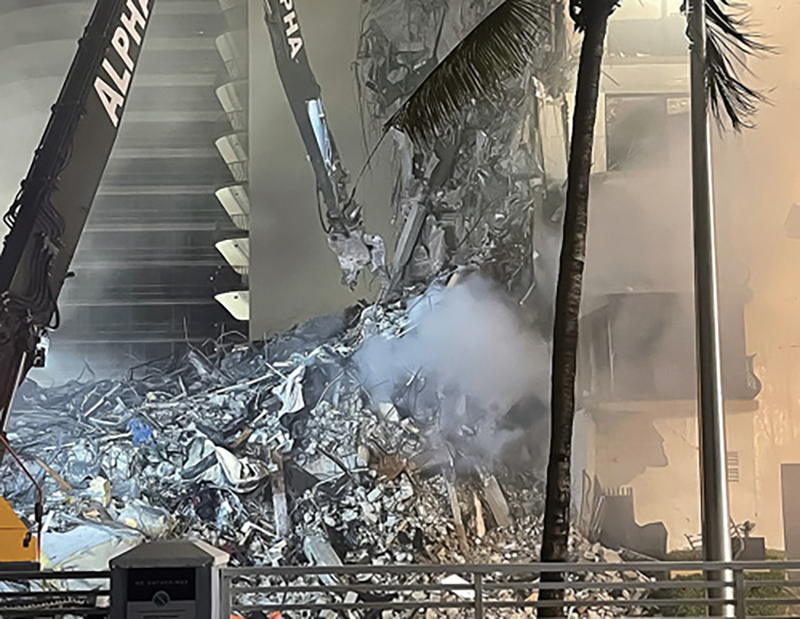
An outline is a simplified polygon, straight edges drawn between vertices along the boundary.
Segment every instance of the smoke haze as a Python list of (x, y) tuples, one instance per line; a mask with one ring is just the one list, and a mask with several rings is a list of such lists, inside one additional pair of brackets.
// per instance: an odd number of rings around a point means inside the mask
[(781, 504), (783, 493), (794, 491), (781, 486), (781, 464), (796, 462), (800, 441), (800, 390), (800, 357), (797, 353), (800, 345), (800, 281), (797, 275), (800, 258), (800, 240), (790, 237), (785, 226), (792, 205), (800, 202), (800, 124), (797, 119), (797, 110), (800, 105), (800, 47), (797, 42), (797, 32), (800, 25), (800, 1), (759, 0), (751, 3), (753, 22), (777, 52), (749, 62), (750, 81), (770, 98), (770, 103), (760, 106), (755, 128), (738, 136), (730, 135), (715, 146), (715, 185), (718, 209), (738, 253), (747, 264), (752, 297), (747, 307), (748, 349), (755, 355), (755, 369), (764, 385), (751, 424), (754, 464), (746, 483), (732, 487), (732, 504), (742, 512), (748, 509), (757, 525), (756, 533), (767, 536), (768, 546), (782, 547), (784, 531)]
[[(464, 448), (472, 457), (493, 458), (500, 456), (504, 446), (524, 429), (538, 434), (543, 449), (546, 432), (542, 424), (545, 420), (550, 368), (547, 344), (524, 328), (512, 303), (499, 289), (478, 276), (472, 276), (450, 288), (434, 287), (424, 296), (412, 302), (411, 322), (402, 338), (392, 338), (376, 335), (367, 340), (354, 358), (374, 403), (393, 402), (417, 419), (435, 421), (436, 432), (457, 449)], [(505, 418), (510, 410), (521, 402), (512, 419)], [(466, 440), (463, 435), (466, 428), (475, 433)]]

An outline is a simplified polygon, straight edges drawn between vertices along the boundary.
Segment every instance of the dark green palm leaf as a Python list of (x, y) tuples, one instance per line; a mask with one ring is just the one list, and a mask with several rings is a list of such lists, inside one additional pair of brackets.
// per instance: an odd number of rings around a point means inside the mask
[(720, 125), (726, 125), (726, 120), (735, 131), (752, 126), (752, 118), (757, 110), (758, 103), (765, 101), (765, 97), (761, 93), (746, 85), (741, 78), (742, 71), (746, 70), (745, 59), (755, 54), (773, 51), (771, 47), (761, 42), (758, 36), (748, 32), (743, 5), (727, 0), (706, 0), (707, 55), (706, 59), (707, 73), (706, 82), (708, 90), (710, 106), (712, 113)]
[(402, 130), (417, 144), (430, 144), (455, 124), (460, 113), (475, 99), (484, 99), (500, 90), (505, 79), (521, 74), (529, 64), (543, 33), (550, 23), (550, 2), (546, 0), (506, 0), (476, 26), (446, 57), (429, 75), (407, 101), (387, 122), (386, 126)]
[[(429, 144), (456, 124), (461, 113), (476, 99), (485, 99), (501, 91), (503, 80), (522, 73), (532, 60), (537, 46), (550, 25), (552, 0), (506, 0), (480, 23), (444, 59), (385, 125), (404, 131), (417, 144)], [(707, 36), (707, 83), (711, 112), (721, 125), (729, 124), (735, 131), (752, 125), (751, 119), (765, 96), (745, 84), (741, 76), (746, 70), (745, 59), (749, 56), (773, 50), (755, 35), (749, 32), (742, 5), (731, 0), (705, 0)]]

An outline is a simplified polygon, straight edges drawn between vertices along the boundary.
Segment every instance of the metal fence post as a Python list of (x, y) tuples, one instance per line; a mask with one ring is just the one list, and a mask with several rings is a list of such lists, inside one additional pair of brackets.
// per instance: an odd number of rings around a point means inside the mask
[(219, 606), (220, 610), (220, 617), (223, 619), (228, 619), (232, 616), (231, 578), (224, 568), (221, 572), (220, 586), (219, 588), (220, 602)]
[[(711, 154), (709, 107), (707, 89), (707, 26), (705, 0), (687, 0), (690, 61), (692, 195), (694, 250), (696, 338), (697, 347), (699, 435), (700, 450), (702, 539), (704, 561), (709, 562), (730, 562), (732, 558), (726, 452), (725, 412), (721, 360), (719, 293)], [(731, 617), (732, 592), (729, 586), (709, 588), (707, 597), (715, 603), (710, 606), (710, 615)], [(730, 571), (710, 571), (706, 577), (711, 581), (729, 580)]]
[(483, 594), (483, 574), (477, 571), (474, 575), (475, 603), (475, 619), (484, 619)]
[(736, 619), (746, 619), (746, 602), (747, 594), (744, 570), (736, 567), (734, 570), (734, 587), (735, 615)]

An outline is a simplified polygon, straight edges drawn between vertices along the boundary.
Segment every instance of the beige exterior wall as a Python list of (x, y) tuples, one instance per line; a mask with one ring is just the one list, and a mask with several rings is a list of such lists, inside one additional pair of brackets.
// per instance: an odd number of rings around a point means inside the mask
[(768, 94), (771, 104), (760, 107), (755, 129), (727, 139), (715, 147), (717, 204), (728, 219), (738, 252), (748, 264), (753, 297), (746, 310), (748, 350), (755, 355), (756, 372), (763, 383), (758, 412), (754, 419), (758, 516), (756, 534), (767, 536), (768, 546), (781, 548), (783, 544), (783, 525), (781, 509), (780, 464), (800, 462), (800, 240), (788, 238), (784, 226), (791, 204), (800, 202), (800, 124), (797, 117), (800, 101), (800, 45), (797, 40), (797, 27), (800, 23), (800, 5), (772, 0), (751, 1), (753, 21), (780, 53), (751, 62), (754, 84)]
[[(595, 468), (601, 484), (606, 488), (630, 487), (633, 491), (636, 520), (640, 525), (662, 521), (668, 530), (668, 551), (688, 547), (687, 536), (697, 536), (700, 532), (700, 504), (698, 426), (693, 402), (657, 402), (622, 405), (600, 408), (594, 414), (597, 435)], [(728, 450), (738, 454), (738, 480), (730, 484), (732, 518), (737, 524), (747, 520), (759, 522), (756, 476), (756, 454), (753, 428), (757, 413), (752, 411), (753, 403), (728, 403)]]
[[(738, 522), (751, 519), (757, 525), (753, 535), (765, 536), (768, 548), (783, 548), (783, 527), (780, 476), (781, 463), (800, 463), (800, 240), (788, 238), (783, 226), (792, 203), (800, 203), (800, 122), (796, 119), (800, 103), (800, 50), (796, 34), (800, 19), (800, 5), (771, 0), (752, 2), (754, 24), (780, 52), (749, 63), (754, 86), (768, 93), (771, 104), (760, 107), (756, 128), (740, 135), (728, 134), (714, 144), (715, 192), (719, 237), (730, 242), (738, 258), (747, 264), (752, 298), (746, 308), (746, 332), (748, 352), (756, 355), (755, 369), (764, 386), (753, 411), (743, 410), (744, 403), (728, 404), (728, 449), (738, 452), (740, 480), (730, 484), (732, 518)], [(644, 405), (632, 403), (625, 407), (594, 409), (592, 413), (596, 423), (596, 471), (605, 487), (632, 486), (638, 523), (663, 521), (669, 530), (669, 548), (686, 547), (685, 536), (700, 532), (697, 427), (693, 403), (663, 403)], [(630, 4), (629, 10), (656, 12), (656, 3)]]
[[(797, 375), (800, 365), (797, 365), (798, 349), (781, 346), (760, 354), (761, 361), (757, 366), (757, 371), (765, 384), (761, 399), (761, 408), (754, 421), (756, 464), (756, 480), (758, 501), (762, 508), (759, 515), (757, 532), (766, 536), (771, 546), (783, 549), (783, 535), (781, 463), (800, 463), (800, 407), (797, 402), (800, 391), (800, 381)], [(754, 329), (760, 329), (763, 323), (752, 318)]]

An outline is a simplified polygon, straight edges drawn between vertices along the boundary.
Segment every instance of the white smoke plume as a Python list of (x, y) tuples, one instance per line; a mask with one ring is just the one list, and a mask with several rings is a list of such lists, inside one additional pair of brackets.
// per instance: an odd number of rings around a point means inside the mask
[(487, 461), (506, 456), (505, 449), (515, 440), (524, 436), (537, 444), (536, 451), (541, 451), (546, 443), (546, 403), (549, 399), (549, 354), (547, 344), (524, 328), (513, 302), (489, 282), (476, 276), (471, 276), (451, 288), (435, 287), (413, 303), (410, 328), (400, 339), (374, 335), (365, 342), (355, 359), (366, 386), (375, 403), (394, 403), (402, 414), (410, 415), (428, 429), (434, 442), (441, 440), (450, 450), (467, 459)]

